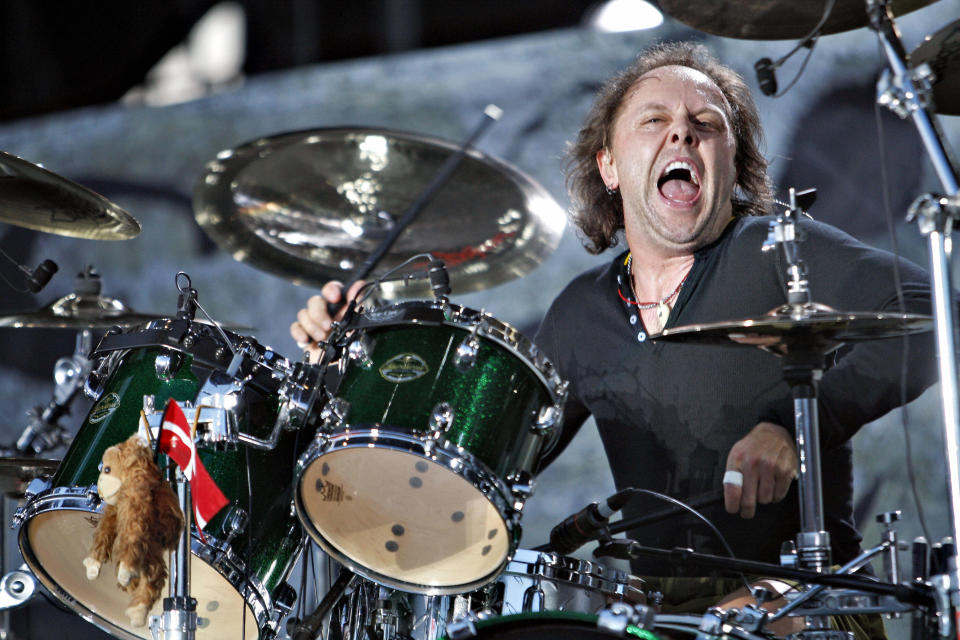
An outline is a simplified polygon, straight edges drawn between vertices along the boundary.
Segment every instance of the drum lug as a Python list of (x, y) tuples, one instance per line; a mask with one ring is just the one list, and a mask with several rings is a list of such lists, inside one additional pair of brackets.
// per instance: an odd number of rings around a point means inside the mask
[(654, 627), (655, 613), (653, 609), (645, 605), (630, 605), (626, 603), (616, 602), (598, 612), (597, 617), (597, 626), (601, 629), (625, 637), (628, 625), (633, 625), (648, 631), (652, 631)]
[(458, 370), (463, 371), (471, 369), (475, 364), (480, 345), (476, 335), (476, 331), (480, 324), (477, 324), (472, 333), (459, 344), (456, 350), (454, 361), (455, 366)]
[(506, 481), (510, 489), (512, 494), (520, 500), (519, 507), (515, 504), (514, 508), (518, 511), (522, 510), (523, 502), (533, 494), (535, 486), (535, 480), (533, 476), (530, 472), (523, 470), (518, 470), (511, 473), (507, 476)]
[(342, 398), (335, 397), (330, 399), (321, 411), (320, 417), (323, 422), (323, 428), (330, 431), (337, 430), (343, 423), (350, 410), (350, 403)]
[(435, 440), (439, 438), (441, 434), (446, 432), (454, 422), (455, 416), (455, 411), (451, 404), (444, 401), (437, 404), (432, 409), (428, 424), (431, 431), (432, 431), (431, 438)]
[(364, 369), (370, 369), (373, 365), (370, 355), (374, 345), (374, 341), (366, 334), (362, 334), (351, 341), (347, 348), (347, 354), (348, 358), (357, 362), (360, 367)]
[(175, 376), (182, 364), (183, 359), (180, 354), (172, 353), (162, 353), (155, 358), (155, 371), (159, 380), (164, 381), (169, 381)]
[(233, 540), (247, 528), (250, 519), (246, 511), (235, 505), (231, 505), (228, 509), (226, 516), (222, 522), (221, 529), (224, 536), (223, 540), (218, 542), (214, 545), (224, 551), (228, 550)]

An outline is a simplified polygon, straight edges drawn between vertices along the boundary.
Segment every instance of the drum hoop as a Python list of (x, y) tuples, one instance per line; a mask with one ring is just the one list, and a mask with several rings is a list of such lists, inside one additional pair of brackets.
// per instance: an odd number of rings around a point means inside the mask
[[(95, 484), (89, 487), (55, 487), (36, 494), (24, 507), (24, 515), (18, 536), (18, 544), (25, 561), (35, 575), (49, 591), (84, 619), (106, 632), (134, 640), (140, 640), (139, 636), (133, 635), (89, 609), (73, 595), (65, 591), (46, 571), (35, 556), (26, 532), (28, 523), (33, 517), (48, 511), (68, 510), (100, 514), (104, 505), (100, 501), (95, 508), (91, 505)], [(226, 580), (243, 599), (254, 615), (258, 629), (261, 633), (265, 628), (274, 626), (269, 614), (272, 609), (272, 600), (254, 575), (247, 576), (245, 571), (236, 566), (229, 568), (221, 557), (212, 562), (203, 551), (210, 548), (202, 543), (191, 530), (191, 554), (212, 568)], [(228, 562), (238, 563), (237, 558), (228, 558)], [(238, 586), (238, 582), (245, 582), (243, 591)]]
[(639, 591), (630, 581), (633, 576), (617, 569), (608, 567), (597, 563), (561, 555), (551, 552), (541, 552), (529, 549), (518, 549), (504, 571), (503, 575), (537, 578), (600, 591), (607, 595), (625, 596), (628, 590)]
[[(444, 467), (475, 486), (482, 485), (479, 489), (491, 502), (501, 516), (508, 524), (509, 533), (513, 533), (508, 515), (513, 511), (511, 492), (507, 486), (488, 466), (469, 451), (444, 440), (435, 441), (434, 445), (428, 452), (422, 439), (410, 434), (385, 428), (350, 428), (349, 431), (340, 431), (333, 434), (321, 434), (310, 447), (302, 458), (305, 462), (304, 467), (323, 455), (337, 449), (364, 448), (379, 444), (383, 448), (410, 453), (442, 463)], [(306, 461), (307, 454), (316, 452), (312, 460)]]
[[(193, 363), (211, 369), (226, 370), (233, 356), (229, 348), (224, 348), (222, 336), (210, 325), (177, 319), (162, 318), (135, 325), (121, 333), (105, 335), (91, 353), (91, 359), (121, 351), (125, 353), (133, 350), (153, 348), (170, 350), (191, 356)], [(254, 362), (252, 367), (257, 374), (250, 377), (255, 386), (261, 377), (271, 381), (276, 373), (287, 375), (293, 366), (289, 360), (272, 349), (252, 339), (224, 330), (234, 349), (241, 341), (248, 340), (253, 344), (256, 358), (244, 353), (245, 358)], [(212, 353), (204, 353), (209, 349), (199, 348), (195, 345), (184, 345), (181, 341), (192, 326), (198, 326), (207, 334), (200, 336), (205, 340), (215, 341), (221, 346)], [(258, 384), (268, 392), (276, 390), (271, 382)]]
[(534, 343), (521, 334), (517, 329), (487, 313), (453, 304), (434, 301), (407, 301), (366, 311), (347, 330), (385, 327), (412, 324), (453, 326), (471, 332), (479, 322), (476, 334), (498, 344), (519, 358), (538, 378), (554, 404), (560, 404), (563, 394), (563, 382), (555, 370), (553, 365)]
[[(382, 448), (425, 456), (423, 440), (404, 433), (378, 429), (351, 429), (349, 433), (319, 434), (300, 458), (297, 466), (300, 470), (295, 484), (294, 501), (299, 521), (313, 540), (329, 555), (358, 575), (385, 586), (422, 595), (453, 595), (469, 592), (494, 581), (511, 561), (515, 549), (509, 549), (504, 561), (488, 575), (472, 582), (447, 587), (402, 581), (382, 574), (359, 564), (344, 554), (323, 536), (306, 513), (301, 494), (301, 478), (308, 467), (327, 453), (340, 449), (369, 448), (369, 444), (380, 444)], [(432, 461), (442, 461), (445, 468), (476, 486), (482, 484), (480, 491), (491, 503), (504, 520), (510, 540), (516, 534), (517, 526), (508, 515), (514, 509), (505, 497), (510, 495), (509, 489), (487, 466), (468, 451), (446, 442), (436, 442), (429, 455)]]

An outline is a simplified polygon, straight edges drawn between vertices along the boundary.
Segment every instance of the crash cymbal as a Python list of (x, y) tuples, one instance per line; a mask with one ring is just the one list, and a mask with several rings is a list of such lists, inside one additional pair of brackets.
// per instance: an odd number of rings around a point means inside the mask
[[(458, 147), (445, 141), (409, 133), (377, 129), (332, 128), (290, 133), (259, 139), (222, 154), (208, 164), (196, 188), (194, 202), (196, 219), (216, 243), (237, 259), (300, 284), (319, 286), (333, 278), (344, 279), (370, 255)], [(564, 211), (542, 187), (514, 167), (471, 149), (449, 180), (401, 236), (374, 271), (374, 277), (417, 253), (430, 252), (446, 262), (454, 292), (462, 293), (484, 289), (521, 276), (538, 266), (558, 246), (565, 223)], [(387, 298), (429, 296), (429, 287), (425, 280), (386, 283), (380, 292)]]
[[(87, 329), (107, 329), (115, 326), (128, 327), (169, 316), (173, 314), (148, 314), (136, 312), (119, 300), (98, 294), (72, 293), (54, 301), (38, 310), (19, 313), (0, 317), (0, 328), (25, 328), (68, 329), (78, 330)], [(252, 331), (251, 327), (223, 324), (222, 328), (236, 332)], [(196, 318), (200, 323), (205, 321), (201, 318)]]
[(800, 308), (782, 307), (760, 317), (683, 326), (667, 329), (651, 339), (700, 344), (731, 344), (758, 347), (779, 355), (807, 351), (828, 353), (844, 343), (895, 337), (928, 331), (934, 327), (931, 316), (912, 314), (897, 314), (877, 312), (841, 312), (822, 305), (811, 304)]
[[(700, 31), (726, 37), (759, 40), (798, 39), (807, 36), (822, 17), (827, 0), (798, 2), (794, 0), (741, 0), (722, 2), (695, 0), (659, 0), (660, 9), (672, 17)], [(823, 35), (837, 33), (867, 26), (869, 22), (864, 0), (837, 0), (832, 11), (821, 31)], [(893, 13), (897, 16), (905, 14), (930, 4), (936, 0), (892, 0)]]
[(956, 20), (935, 33), (924, 38), (923, 42), (910, 54), (910, 65), (915, 68), (924, 63), (929, 64), (936, 77), (933, 84), (934, 111), (946, 115), (960, 115), (960, 20)]
[(0, 221), (34, 230), (83, 239), (104, 240), (121, 240), (135, 237), (141, 230), (139, 223), (128, 213), (93, 191), (11, 154), (0, 152)]
[(31, 480), (38, 477), (52, 475), (59, 465), (60, 460), (22, 457), (0, 457), (0, 492), (12, 497), (21, 497), (26, 484)]

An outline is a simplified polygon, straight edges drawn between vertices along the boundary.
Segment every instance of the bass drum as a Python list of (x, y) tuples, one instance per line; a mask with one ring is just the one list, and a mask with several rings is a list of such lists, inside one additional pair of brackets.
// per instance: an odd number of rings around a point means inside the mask
[[(233, 413), (224, 420), (250, 432), (270, 431), (278, 419), (282, 383), (292, 367), (286, 360), (249, 339), (230, 334), (230, 347), (211, 326), (179, 320), (159, 320), (125, 333), (106, 336), (93, 355), (104, 357), (90, 381), (101, 387), (99, 398), (85, 419), (48, 488), (30, 497), (20, 512), (19, 544), (26, 563), (45, 587), (80, 616), (121, 639), (152, 638), (148, 627), (132, 627), (124, 613), (129, 597), (116, 585), (116, 566), (112, 560), (104, 564), (97, 580), (87, 580), (83, 561), (89, 551), (102, 506), (96, 492), (99, 462), (105, 449), (138, 431), (145, 397), (153, 396), (155, 406), (161, 411), (169, 397), (182, 402), (196, 398), (205, 380), (228, 369), (235, 348), (243, 354), (228, 403)], [(303, 532), (291, 510), (293, 468), (309, 439), (296, 432), (283, 431), (272, 449), (264, 450), (224, 442), (223, 433), (213, 433), (207, 447), (198, 446), (205, 467), (230, 502), (199, 534), (193, 529), (190, 594), (197, 600), (197, 640), (270, 638), (275, 633), (282, 607), (294, 601), (285, 581), (302, 548)], [(148, 614), (162, 614), (162, 598)]]

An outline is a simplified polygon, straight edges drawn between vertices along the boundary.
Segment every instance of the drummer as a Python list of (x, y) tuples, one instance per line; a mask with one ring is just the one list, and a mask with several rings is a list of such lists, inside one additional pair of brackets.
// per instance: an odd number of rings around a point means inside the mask
[[(738, 558), (777, 563), (782, 542), (794, 539), (800, 528), (797, 489), (798, 459), (793, 432), (793, 402), (778, 359), (758, 349), (657, 342), (649, 338), (666, 327), (758, 316), (785, 303), (783, 268), (777, 252), (760, 252), (769, 227), (772, 193), (760, 147), (762, 132), (756, 107), (744, 80), (697, 44), (679, 43), (653, 47), (603, 86), (569, 154), (568, 181), (575, 220), (591, 253), (599, 253), (625, 240), (626, 247), (609, 264), (577, 276), (558, 296), (547, 313), (536, 341), (570, 385), (558, 455), (590, 414), (595, 417), (617, 488), (642, 487), (687, 501), (723, 490), (723, 503), (703, 511), (725, 536)], [(841, 351), (821, 380), (819, 400), (825, 517), (835, 564), (846, 562), (858, 553), (860, 537), (853, 523), (851, 436), (862, 426), (916, 395), (934, 381), (932, 339), (910, 337), (904, 397), (900, 389), (903, 340), (875, 341)], [(870, 247), (827, 225), (805, 220), (800, 223), (804, 239), (799, 246), (814, 300), (844, 311), (886, 310), (900, 313), (893, 269), (898, 266), (905, 312), (929, 312), (928, 276), (917, 266)], [(737, 579), (711, 577), (707, 571), (639, 559), (632, 568), (665, 594), (664, 611), (702, 613), (711, 605), (739, 606), (753, 601)], [(661, 548), (688, 547), (704, 553), (725, 554), (716, 536), (692, 519), (680, 518), (629, 533), (642, 544)], [(299, 312), (290, 334), (300, 343), (327, 338), (331, 326), (325, 303), (341, 299), (340, 285), (330, 283)], [(863, 638), (884, 636), (880, 616), (844, 616), (835, 623)], [(782, 635), (802, 628), (802, 618), (784, 618), (772, 631)], [(628, 515), (663, 508), (659, 503), (639, 503), (626, 510)], [(766, 587), (781, 593), (789, 586), (765, 579)]]

